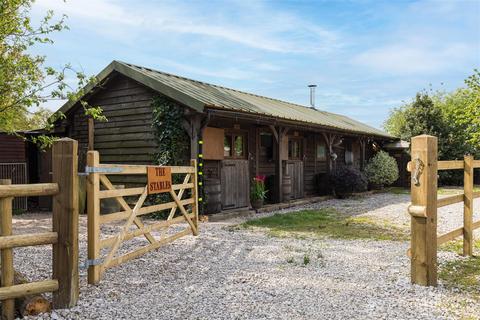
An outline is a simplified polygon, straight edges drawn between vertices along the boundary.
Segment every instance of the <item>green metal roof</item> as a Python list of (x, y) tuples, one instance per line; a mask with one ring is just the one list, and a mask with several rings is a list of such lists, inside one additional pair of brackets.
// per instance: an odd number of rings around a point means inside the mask
[[(345, 116), (275, 99), (261, 96), (194, 80), (119, 61), (114, 61), (97, 76), (100, 82), (109, 75), (112, 71), (116, 71), (145, 85), (152, 89), (201, 112), (206, 108), (213, 108), (255, 114), (327, 127), (338, 130), (390, 138), (394, 137), (380, 130)], [(67, 102), (60, 110), (64, 112), (73, 106), (74, 102)], [(87, 88), (87, 92), (92, 88)]]

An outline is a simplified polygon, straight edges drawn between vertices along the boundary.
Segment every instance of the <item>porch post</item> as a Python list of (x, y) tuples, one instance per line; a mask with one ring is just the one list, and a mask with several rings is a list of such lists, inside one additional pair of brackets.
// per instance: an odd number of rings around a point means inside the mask
[(279, 203), (283, 201), (283, 196), (282, 189), (283, 183), (282, 156), (285, 152), (284, 147), (284, 143), (288, 129), (280, 126), (276, 128), (272, 126), (269, 126), (274, 133), (275, 139), (277, 142), (277, 151), (275, 161), (276, 188), (276, 198)]

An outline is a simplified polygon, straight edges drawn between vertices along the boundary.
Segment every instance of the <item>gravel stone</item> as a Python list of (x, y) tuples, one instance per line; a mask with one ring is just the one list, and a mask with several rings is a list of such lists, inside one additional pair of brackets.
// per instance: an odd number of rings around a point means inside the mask
[[(187, 236), (116, 268), (109, 269), (98, 287), (86, 284), (86, 270), (80, 270), (81, 284), (80, 300), (77, 306), (68, 310), (58, 310), (29, 319), (418, 319), (459, 319), (463, 317), (479, 317), (480, 305), (472, 296), (446, 288), (441, 284), (436, 288), (423, 287), (410, 284), (410, 264), (406, 252), (410, 243), (395, 241), (278, 238), (271, 237), (260, 231), (230, 228), (244, 219), (237, 218), (229, 221), (201, 224), (199, 237)], [(362, 215), (388, 220), (401, 227), (409, 228), (410, 218), (406, 211), (410, 196), (382, 193), (341, 200), (332, 200), (281, 211), (280, 213), (308, 208), (314, 209), (331, 207), (350, 215)], [(33, 280), (45, 279), (51, 275), (51, 248), (46, 246), (15, 249), (15, 267)], [(50, 215), (44, 213), (16, 216), (14, 222), (17, 233), (51, 229)], [(439, 209), (439, 231), (444, 232), (462, 225), (462, 203)], [(80, 232), (80, 260), (86, 260), (86, 217), (82, 216)], [(124, 244), (121, 252), (126, 252), (146, 243), (144, 239), (137, 238)], [(449, 252), (439, 252), (439, 262), (459, 258), (456, 254)], [(103, 229), (104, 234), (115, 232), (120, 225)], [(479, 203), (475, 202), (475, 212), (478, 220)], [(310, 257), (310, 263), (304, 265), (304, 256)], [(175, 226), (176, 231), (186, 226)], [(266, 216), (276, 212), (256, 215)]]

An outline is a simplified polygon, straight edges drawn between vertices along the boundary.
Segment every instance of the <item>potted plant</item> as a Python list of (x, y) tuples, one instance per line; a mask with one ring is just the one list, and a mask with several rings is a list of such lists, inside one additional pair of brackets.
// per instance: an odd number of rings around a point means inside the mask
[(265, 188), (265, 176), (255, 176), (253, 179), (253, 183), (252, 183), (250, 196), (251, 204), (254, 209), (258, 209), (262, 207), (265, 199), (266, 197), (267, 191)]

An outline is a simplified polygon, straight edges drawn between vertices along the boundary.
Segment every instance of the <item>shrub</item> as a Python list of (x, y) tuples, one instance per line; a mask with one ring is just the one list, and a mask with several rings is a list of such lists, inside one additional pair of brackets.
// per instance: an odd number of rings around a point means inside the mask
[(390, 185), (398, 179), (399, 175), (398, 166), (395, 158), (391, 157), (387, 152), (383, 151), (379, 151), (368, 163), (365, 168), (365, 173), (370, 183), (375, 185), (384, 186)]
[(365, 175), (359, 170), (351, 166), (343, 166), (336, 169), (330, 176), (330, 183), (335, 195), (339, 197), (343, 197), (356, 192), (362, 192), (367, 190), (368, 185), (368, 181)]
[(257, 176), (253, 178), (253, 182), (251, 186), (250, 200), (254, 201), (259, 200), (264, 200), (266, 197), (267, 191), (265, 188), (265, 176), (257, 175)]

